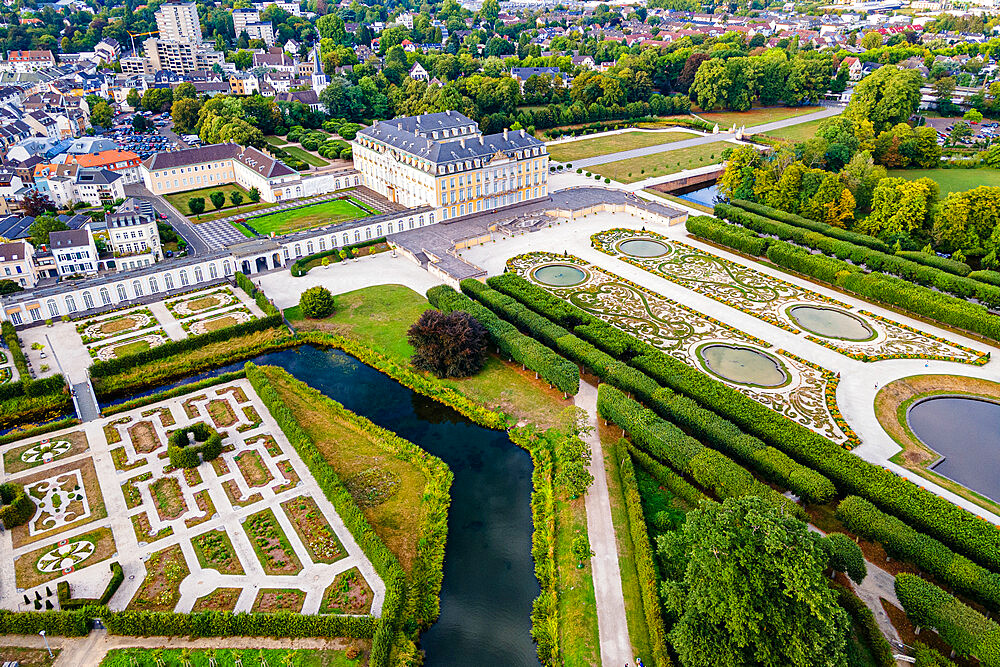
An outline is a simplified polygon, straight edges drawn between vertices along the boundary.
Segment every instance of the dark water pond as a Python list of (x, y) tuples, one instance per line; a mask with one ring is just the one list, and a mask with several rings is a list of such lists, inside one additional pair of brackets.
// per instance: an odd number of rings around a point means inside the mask
[(907, 413), (908, 424), (918, 438), (945, 458), (932, 469), (936, 472), (996, 501), (1000, 501), (1000, 476), (997, 472), (1000, 468), (1000, 404), (988, 401), (962, 397), (941, 397), (924, 400), (912, 406)]
[(826, 307), (805, 305), (792, 307), (788, 311), (789, 315), (801, 328), (821, 336), (856, 341), (868, 340), (875, 337), (875, 331), (860, 317), (839, 309)]
[(768, 387), (776, 387), (785, 384), (788, 377), (779, 361), (767, 353), (748, 347), (719, 344), (711, 344), (700, 349), (698, 353), (707, 369), (717, 375), (737, 383)]
[[(268, 354), (252, 359), (253, 363), (280, 366), (301, 380), (359, 414), (413, 442), (445, 461), (454, 474), (439, 620), (421, 637), (421, 646), (427, 653), (425, 665), (539, 665), (530, 632), (531, 603), (539, 592), (531, 556), (531, 461), (529, 455), (510, 441), (504, 432), (489, 430), (476, 425), (449, 408), (416, 393), (340, 351), (305, 347)], [(243, 368), (240, 363), (187, 379), (173, 386)]]

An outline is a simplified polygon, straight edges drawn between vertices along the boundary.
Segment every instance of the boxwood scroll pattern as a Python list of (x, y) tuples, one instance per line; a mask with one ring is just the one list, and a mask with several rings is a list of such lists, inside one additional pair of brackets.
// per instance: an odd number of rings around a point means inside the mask
[[(549, 292), (593, 316), (637, 338), (699, 370), (705, 370), (695, 351), (703, 344), (713, 342), (771, 347), (768, 343), (643, 287), (573, 256), (535, 252), (513, 257), (507, 261), (508, 268)], [(780, 360), (790, 372), (790, 381), (781, 387), (773, 388), (752, 387), (731, 382), (725, 383), (755, 400), (837, 442), (854, 445), (855, 440), (838, 425), (828, 406), (826, 386), (833, 374), (824, 369), (805, 363), (795, 357), (779, 354)], [(570, 287), (555, 287), (535, 281), (532, 273), (539, 267), (552, 263), (571, 264), (585, 269), (589, 277), (581, 283)]]

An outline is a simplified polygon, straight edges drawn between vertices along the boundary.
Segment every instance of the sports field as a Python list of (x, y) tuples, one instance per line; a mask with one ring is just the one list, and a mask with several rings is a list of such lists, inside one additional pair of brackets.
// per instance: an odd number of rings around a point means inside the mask
[[(371, 214), (348, 199), (338, 199), (309, 206), (282, 211), (259, 217), (247, 219), (246, 224), (254, 229), (261, 235), (282, 234), (345, 221), (367, 217)], [(238, 230), (238, 225), (234, 223)]]

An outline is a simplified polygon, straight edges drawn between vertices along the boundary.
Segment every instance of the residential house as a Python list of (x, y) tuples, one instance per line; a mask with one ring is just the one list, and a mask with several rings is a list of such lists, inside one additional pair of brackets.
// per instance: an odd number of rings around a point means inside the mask
[(141, 163), (139, 156), (133, 152), (114, 149), (116, 150), (103, 150), (95, 153), (77, 154), (67, 156), (67, 162), (75, 162), (85, 169), (107, 169), (122, 176), (124, 184), (138, 183), (142, 181), (139, 168)]
[(60, 276), (83, 274), (93, 274), (97, 272), (99, 267), (99, 258), (93, 235), (87, 228), (77, 230), (55, 231), (50, 233), (50, 250), (55, 260), (57, 271)]
[(32, 288), (38, 283), (34, 268), (34, 260), (35, 250), (30, 242), (23, 240), (0, 244), (0, 280), (12, 280), (24, 288)]
[(18, 73), (24, 73), (52, 69), (57, 65), (52, 51), (46, 50), (17, 50), (8, 52), (8, 58), (4, 61), (0, 62), (0, 70)]
[(119, 174), (108, 169), (81, 169), (77, 172), (75, 186), (75, 199), (96, 206), (101, 206), (112, 203), (117, 200), (125, 198), (125, 179)]
[(127, 270), (148, 265), (163, 258), (155, 211), (148, 201), (129, 198), (113, 212), (106, 215), (109, 243), (115, 255), (118, 270)]

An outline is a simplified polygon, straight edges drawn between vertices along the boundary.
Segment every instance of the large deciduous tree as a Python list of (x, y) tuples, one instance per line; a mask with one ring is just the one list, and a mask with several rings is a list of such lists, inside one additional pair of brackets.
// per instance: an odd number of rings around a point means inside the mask
[(879, 132), (900, 123), (906, 122), (917, 110), (920, 99), (920, 90), (923, 80), (922, 76), (914, 70), (901, 70), (891, 65), (885, 65), (866, 77), (856, 85), (853, 96), (845, 112), (850, 118), (867, 119), (873, 124), (875, 131)]
[(665, 578), (661, 590), (666, 613), (671, 617), (670, 639), (684, 667), (747, 666), (780, 667), (846, 666), (846, 644), (850, 621), (823, 575), (829, 560), (819, 535), (808, 530), (804, 523), (773, 508), (755, 496), (728, 499), (722, 504), (711, 503), (689, 513), (681, 530), (658, 537), (658, 551), (664, 567)]
[(436, 310), (428, 310), (408, 329), (407, 338), (415, 350), (410, 362), (416, 368), (429, 371), (440, 377), (467, 377), (475, 374), (483, 367), (487, 349), (487, 331), (477, 320), (467, 313), (457, 311), (446, 314)]
[(43, 215), (36, 218), (29, 228), (29, 232), (32, 244), (36, 247), (40, 245), (48, 245), (50, 242), (50, 233), (54, 231), (62, 231), (70, 229), (66, 223), (52, 216)]

